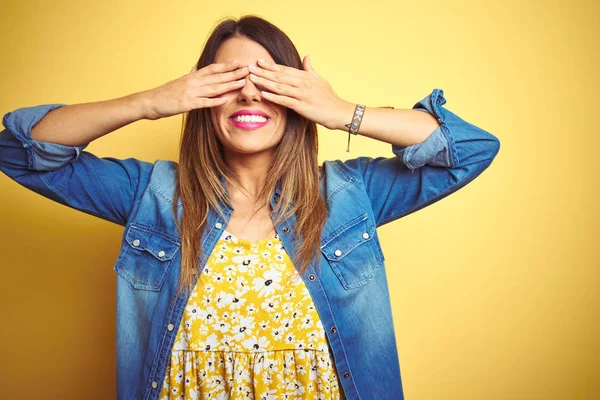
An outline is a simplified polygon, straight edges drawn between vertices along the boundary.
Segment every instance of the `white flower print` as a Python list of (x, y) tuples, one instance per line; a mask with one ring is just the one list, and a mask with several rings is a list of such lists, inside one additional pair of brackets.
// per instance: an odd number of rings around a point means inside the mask
[(220, 271), (213, 274), (211, 278), (213, 283), (217, 284), (221, 283), (225, 278), (225, 277)]
[(281, 310), (277, 310), (272, 316), (273, 321), (276, 322), (281, 322), (282, 313)]
[[(260, 393), (267, 399), (275, 398), (292, 399), (339, 399), (338, 378), (330, 353), (322, 350), (328, 349), (327, 337), (307, 288), (278, 238), (252, 243), (242, 241), (224, 234), (202, 269), (202, 284), (197, 285), (189, 297), (181, 324), (176, 336), (171, 360), (160, 395), (161, 399), (170, 400), (176, 398), (190, 399), (219, 398), (260, 399)], [(200, 393), (211, 394), (207, 398)]]
[(211, 256), (211, 261), (215, 262), (213, 263), (223, 264), (229, 261), (229, 259), (225, 252), (226, 251), (221, 250), (223, 251), (216, 252), (212, 255)]
[(237, 255), (244, 254), (244, 247), (240, 246), (238, 246), (233, 248), (233, 253)]
[(262, 351), (266, 350), (270, 343), (266, 337), (253, 335), (242, 341), (245, 350), (252, 352)]
[(194, 302), (186, 306), (185, 312), (186, 316), (187, 317), (188, 317), (190, 321), (193, 321), (199, 317), (201, 309), (198, 304), (194, 301)]
[(294, 333), (292, 332), (287, 332), (285, 338), (286, 343), (291, 344), (293, 344), (296, 338)]
[(222, 347), (228, 350), (235, 342), (235, 337), (232, 335), (228, 333), (224, 333), (221, 338), (221, 343)]
[(275, 327), (272, 329), (272, 333), (271, 335), (274, 341), (277, 342), (283, 342), (285, 337), (285, 328), (281, 327)]
[(175, 379), (175, 380), (177, 383), (181, 383), (183, 379), (184, 375), (184, 371), (179, 371), (176, 376)]
[(269, 389), (259, 394), (259, 398), (262, 400), (275, 400), (277, 399), (276, 395), (277, 391), (276, 389)]
[(203, 288), (203, 292), (205, 292), (205, 294), (209, 294), (213, 292), (214, 288), (213, 285), (209, 284), (204, 284)]
[(229, 393), (225, 392), (221, 392), (223, 393), (218, 393), (215, 398), (215, 400), (229, 400), (230, 398), (230, 397)]
[(236, 339), (240, 340), (252, 334), (255, 326), (255, 321), (253, 317), (245, 316), (241, 316), (236, 322), (235, 324), (232, 324), (232, 333), (236, 335)]
[(188, 336), (185, 332), (184, 334), (181, 334), (177, 335), (176, 340), (174, 344), (173, 350), (179, 350), (177, 351), (183, 350), (187, 350), (189, 345), (188, 340)]
[[(237, 275), (237, 266), (234, 264), (229, 264), (223, 269), (225, 276), (235, 278)], [(228, 280), (228, 282), (232, 282), (230, 281)]]
[(208, 333), (210, 329), (208, 324), (200, 324), (200, 326), (198, 328), (198, 333), (203, 336), (206, 336)]
[(256, 308), (254, 304), (255, 303), (251, 303), (247, 305), (246, 312), (248, 315), (253, 316), (256, 312)]
[(271, 269), (262, 273), (262, 275), (254, 278), (252, 282), (254, 290), (262, 297), (267, 296), (271, 296), (277, 291), (281, 290), (282, 288), (280, 283), (281, 279), (281, 272)]
[(216, 302), (217, 300), (216, 306), (221, 309), (225, 307), (229, 307), (229, 306), (233, 301), (235, 297), (234, 293), (227, 292), (223, 290), (219, 291), (219, 292), (216, 297)]
[(237, 265), (237, 269), (239, 273), (244, 274), (250, 269), (254, 269), (254, 266), (258, 264), (258, 256), (255, 254), (242, 254), (232, 258), (232, 261)]
[(214, 320), (216, 313), (215, 307), (211, 305), (205, 305), (205, 307), (200, 309), (198, 309), (196, 313), (198, 314), (197, 318), (205, 320), (209, 323), (207, 324), (212, 324)]
[(275, 244), (274, 245), (274, 249), (278, 252), (283, 252), (285, 251), (282, 243), (280, 242)]
[(191, 388), (189, 392), (189, 399), (192, 400), (199, 400), (199, 391), (193, 388)]
[(234, 287), (241, 293), (246, 293), (250, 288), (247, 280), (244, 275), (241, 275), (237, 277), (236, 278)]
[(302, 329), (310, 329), (314, 323), (310, 317), (308, 317), (303, 319), (301, 326)]
[(203, 344), (203, 351), (209, 351), (214, 350), (218, 348), (219, 342), (219, 338), (214, 334), (210, 334), (212, 335), (208, 336)]
[(223, 333), (229, 332), (231, 330), (231, 326), (227, 320), (222, 318), (218, 318), (215, 322), (214, 329), (215, 329), (220, 332)]
[(261, 304), (261, 309), (266, 311), (270, 313), (274, 312), (280, 309), (280, 300), (276, 298), (266, 298)]

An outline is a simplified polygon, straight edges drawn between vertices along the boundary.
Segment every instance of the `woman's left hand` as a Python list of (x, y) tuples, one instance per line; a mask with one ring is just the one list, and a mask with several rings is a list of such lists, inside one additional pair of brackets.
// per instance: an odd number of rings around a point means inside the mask
[(338, 129), (344, 120), (351, 121), (355, 106), (339, 97), (334, 91), (329, 83), (318, 74), (311, 66), (309, 57), (307, 55), (303, 61), (303, 70), (298, 69), (262, 60), (257, 61), (258, 68), (250, 69), (250, 79), (256, 85), (264, 89), (262, 93), (265, 99), (291, 109), (306, 118), (324, 126), (329, 129)]

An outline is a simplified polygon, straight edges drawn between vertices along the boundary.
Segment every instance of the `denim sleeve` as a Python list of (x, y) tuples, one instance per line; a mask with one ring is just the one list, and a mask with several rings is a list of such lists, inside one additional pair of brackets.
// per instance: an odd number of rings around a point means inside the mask
[(94, 216), (125, 226), (134, 205), (148, 184), (154, 164), (131, 158), (122, 160), (110, 157), (100, 158), (84, 150), (88, 144), (77, 146), (70, 146), (34, 140), (31, 135), (32, 128), (49, 112), (67, 104), (49, 104), (17, 109), (4, 115), (3, 122), (5, 129), (0, 132), (0, 171), (21, 185), (51, 200)]
[(432, 93), (414, 105), (413, 109), (429, 113), (436, 117), (440, 125), (421, 143), (409, 146), (390, 145), (394, 157), (360, 157), (344, 161), (345, 167), (364, 184), (378, 227), (428, 206), (457, 191), (481, 174), (491, 163), (499, 151), (500, 145), (499, 139), (490, 133), (464, 120), (444, 106), (446, 102), (441, 89), (434, 89)]

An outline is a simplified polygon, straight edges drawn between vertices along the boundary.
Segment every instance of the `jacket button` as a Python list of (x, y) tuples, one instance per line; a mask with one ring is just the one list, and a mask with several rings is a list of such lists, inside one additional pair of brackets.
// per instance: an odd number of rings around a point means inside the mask
[(338, 332), (337, 331), (337, 329), (335, 326), (331, 328), (331, 332), (334, 333)]
[(289, 230), (289, 228), (288, 227), (284, 227), (283, 230), (283, 232), (287, 233)]
[(139, 239), (135, 239), (133, 242), (134, 247), (135, 246), (139, 246), (140, 245), (140, 241)]
[(168, 324), (167, 328), (169, 332), (170, 331), (173, 331), (174, 327), (174, 325), (172, 324)]
[(310, 274), (308, 278), (310, 281), (314, 281), (315, 280), (315, 276), (312, 274)]
[(364, 239), (368, 239), (369, 238), (369, 234), (366, 232), (365, 231), (362, 235), (362, 236)]
[(222, 224), (218, 222), (215, 224), (215, 226), (217, 229), (221, 229), (222, 228)]
[(158, 387), (158, 383), (155, 381), (153, 381), (151, 385), (152, 385), (153, 388), (157, 388)]
[(335, 250), (334, 254), (337, 256), (340, 256), (342, 253), (342, 251), (338, 249), (339, 250)]
[(159, 257), (163, 257), (165, 256), (165, 252), (164, 251), (160, 251), (158, 254)]
[(343, 376), (345, 377), (343, 378), (348, 378), (350, 374), (348, 373), (350, 372), (345, 372)]

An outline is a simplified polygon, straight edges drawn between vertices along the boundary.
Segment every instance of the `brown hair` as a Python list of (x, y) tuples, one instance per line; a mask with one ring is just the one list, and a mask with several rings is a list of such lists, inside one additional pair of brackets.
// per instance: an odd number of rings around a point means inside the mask
[[(224, 214), (220, 207), (219, 200), (233, 208), (221, 181), (221, 174), (227, 182), (239, 182), (235, 173), (224, 161), (222, 146), (218, 140), (210, 116), (210, 108), (201, 108), (184, 113), (180, 147), (180, 152), (173, 206), (173, 211), (181, 239), (181, 272), (177, 296), (186, 288), (191, 294), (194, 275), (200, 272), (198, 262), (202, 255), (202, 238), (210, 206), (224, 219)], [(327, 217), (327, 207), (319, 191), (318, 140), (316, 123), (288, 108), (284, 134), (277, 148), (263, 188), (258, 197), (258, 204), (269, 205), (278, 180), (281, 186), (281, 196), (273, 210), (277, 216), (273, 225), (277, 226), (295, 213), (296, 219), (294, 234), (299, 243), (293, 251), (300, 265), (299, 274), (304, 273), (314, 257), (320, 250), (322, 229)], [(208, 38), (197, 65), (199, 69), (211, 64), (221, 43), (234, 36), (245, 37), (258, 43), (268, 51), (275, 63), (302, 69), (302, 61), (296, 48), (287, 35), (273, 24), (257, 16), (247, 15), (237, 20), (229, 18), (217, 24)], [(177, 212), (179, 197), (183, 206), (181, 222), (177, 218)]]

